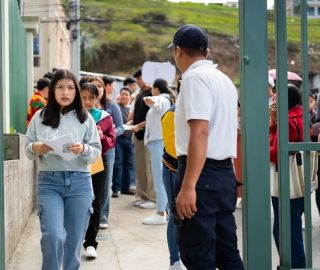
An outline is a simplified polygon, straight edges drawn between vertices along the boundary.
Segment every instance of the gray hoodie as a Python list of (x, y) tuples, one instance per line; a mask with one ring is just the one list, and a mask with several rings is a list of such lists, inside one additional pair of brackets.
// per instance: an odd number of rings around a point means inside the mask
[[(74, 110), (64, 115), (60, 114), (60, 120), (59, 127), (56, 129), (43, 125), (40, 115), (41, 110), (38, 110), (30, 122), (26, 135), (26, 154), (29, 159), (33, 160), (39, 157), (39, 171), (73, 171), (90, 172), (90, 163), (94, 163), (101, 154), (101, 144), (96, 125), (91, 115), (88, 112), (88, 118), (82, 125), (80, 122)], [(84, 151), (70, 160), (63, 160), (60, 156), (48, 153), (40, 156), (35, 153), (32, 149), (32, 144), (37, 141), (37, 136), (47, 139), (53, 139), (69, 133), (72, 133), (75, 137), (77, 142), (82, 142), (84, 145)]]

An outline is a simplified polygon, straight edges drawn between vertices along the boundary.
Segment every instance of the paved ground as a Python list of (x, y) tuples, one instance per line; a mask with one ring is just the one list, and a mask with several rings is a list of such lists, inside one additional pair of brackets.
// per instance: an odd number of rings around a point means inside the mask
[[(156, 211), (153, 209), (142, 209), (133, 206), (134, 196), (122, 195), (118, 198), (112, 198), (111, 203), (111, 211), (109, 228), (105, 230), (100, 230), (98, 237), (99, 239), (98, 257), (93, 260), (86, 260), (84, 256), (84, 249), (82, 252), (82, 263), (80, 269), (85, 270), (140, 270), (165, 270), (169, 268), (169, 255), (166, 242), (166, 225), (142, 225), (142, 219), (151, 215)], [(41, 269), (40, 231), (37, 217), (35, 211), (30, 219), (17, 248), (6, 270), (34, 270)], [(313, 235), (314, 243), (313, 245), (314, 267), (320, 267), (320, 235), (319, 220), (317, 216), (314, 198), (312, 198), (313, 226)], [(235, 213), (236, 220), (238, 228), (239, 248), (242, 251), (242, 233), (241, 210), (237, 209)], [(274, 245), (272, 242), (273, 265), (272, 269), (276, 269), (278, 262), (278, 256)]]

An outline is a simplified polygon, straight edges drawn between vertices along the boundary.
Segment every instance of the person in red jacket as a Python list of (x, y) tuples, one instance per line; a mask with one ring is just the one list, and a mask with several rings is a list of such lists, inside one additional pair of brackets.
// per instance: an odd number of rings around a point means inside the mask
[[(299, 268), (305, 268), (305, 255), (303, 242), (302, 225), (302, 221), (301, 217), (304, 212), (304, 197), (300, 197), (298, 198), (290, 199), (291, 227), (291, 265), (292, 269)], [(288, 88), (288, 113), (289, 135), (289, 142), (298, 142), (299, 140), (298, 131), (300, 134), (300, 141), (303, 141), (303, 109), (301, 105), (301, 91), (295, 86), (289, 83)], [(270, 144), (270, 162), (278, 163), (278, 161), (277, 126), (277, 118), (276, 101), (270, 107), (270, 134), (269, 138)], [(271, 196), (274, 215), (274, 222), (273, 231), (274, 239), (279, 252), (279, 224), (278, 201), (278, 193), (271, 191)]]
[(99, 243), (95, 240), (99, 230), (101, 208), (101, 204), (104, 190), (107, 179), (107, 170), (108, 166), (107, 162), (106, 151), (115, 147), (116, 137), (112, 118), (110, 114), (103, 110), (96, 109), (95, 104), (99, 95), (98, 89), (93, 83), (85, 83), (81, 85), (81, 96), (82, 102), (95, 121), (96, 123), (100, 138), (102, 147), (102, 157), (104, 166), (104, 170), (92, 175), (92, 182), (95, 199), (92, 204), (93, 212), (91, 216), (88, 228), (86, 232), (85, 241), (83, 245), (86, 251), (85, 256), (91, 258), (97, 257), (96, 249)]

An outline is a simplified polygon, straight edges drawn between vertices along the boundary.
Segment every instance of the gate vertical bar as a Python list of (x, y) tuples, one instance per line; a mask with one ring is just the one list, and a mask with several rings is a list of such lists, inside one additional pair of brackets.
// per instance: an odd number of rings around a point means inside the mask
[(288, 143), (288, 96), (287, 83), (288, 85), (287, 76), (287, 39), (286, 16), (286, 1), (281, 1), (277, 0), (275, 3), (275, 15), (276, 49), (276, 66), (277, 78), (276, 82), (277, 96), (277, 120), (278, 142), (278, 155), (279, 189), (279, 241), (280, 263), (278, 270), (290, 269), (291, 265), (291, 246), (290, 211), (290, 196), (289, 192), (290, 188), (290, 182), (286, 181), (289, 177)]
[(0, 71), (0, 175), (0, 231), (0, 270), (5, 270), (5, 236), (4, 203), (4, 164), (3, 159), (4, 161), (3, 144), (3, 122), (4, 124), (3, 117), (3, 90), (4, 92), (3, 83), (3, 69), (4, 67), (2, 53), (3, 55), (2, 47), (4, 28), (4, 24), (3, 7), (4, 1), (1, 0), (0, 3), (0, 66), (1, 64)]
[(242, 178), (244, 183), (243, 190), (243, 251), (244, 264), (247, 270), (268, 270), (272, 269), (271, 247), (270, 191), (269, 154), (269, 129), (268, 100), (268, 48), (267, 25), (267, 8), (265, 0), (240, 0), (239, 13), (240, 74), (240, 88), (241, 118), (242, 170)]
[[(301, 23), (301, 45), (302, 51), (301, 55), (302, 59), (302, 77), (303, 103), (304, 137), (304, 142), (310, 142), (309, 123), (309, 89), (308, 66), (308, 37), (307, 4), (306, 0), (300, 1)], [(305, 215), (305, 224), (306, 228), (305, 233), (305, 240), (306, 262), (306, 268), (312, 268), (312, 241), (311, 218), (311, 197), (310, 192), (305, 192), (305, 203), (304, 207)], [(310, 179), (310, 152), (305, 152), (304, 159), (304, 179)], [(311, 189), (310, 185), (310, 181), (305, 181), (305, 190), (307, 191)]]

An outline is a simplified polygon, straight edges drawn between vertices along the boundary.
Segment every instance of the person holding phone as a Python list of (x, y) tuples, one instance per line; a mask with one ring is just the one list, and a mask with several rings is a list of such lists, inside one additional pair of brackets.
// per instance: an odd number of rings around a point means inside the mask
[[(302, 225), (302, 215), (304, 212), (304, 196), (300, 197), (290, 198), (291, 240), (291, 265), (292, 269), (299, 268), (306, 268), (306, 263), (303, 240)], [(288, 97), (288, 124), (289, 142), (296, 142), (303, 141), (303, 109), (301, 105), (301, 92), (295, 85), (289, 84), (287, 89)], [(278, 163), (278, 139), (277, 141), (278, 133), (277, 110), (276, 100), (274, 101), (269, 108), (270, 120), (270, 133), (269, 137), (270, 147), (270, 163)], [(271, 198), (274, 215), (273, 234), (275, 243), (279, 252), (279, 214), (278, 183), (271, 177), (272, 180), (271, 185)], [(301, 164), (300, 155), (296, 155), (297, 165)], [(293, 186), (293, 183), (288, 179), (291, 183)]]
[[(99, 135), (94, 121), (82, 104), (80, 94), (80, 88), (76, 77), (70, 70), (60, 69), (54, 74), (49, 87), (48, 102), (44, 108), (36, 112), (28, 127), (26, 135), (26, 154), (28, 158), (33, 160), (39, 158), (38, 167), (39, 171), (36, 190), (39, 221), (41, 230), (42, 270), (56, 270), (62, 267), (66, 270), (74, 270), (79, 269), (81, 247), (92, 210), (93, 191), (90, 170), (90, 163), (94, 163), (101, 154), (101, 145)], [(51, 151), (55, 150), (40, 142), (38, 138), (52, 139), (72, 133), (76, 135), (76, 141), (65, 149), (74, 154), (72, 159), (66, 160)]]

